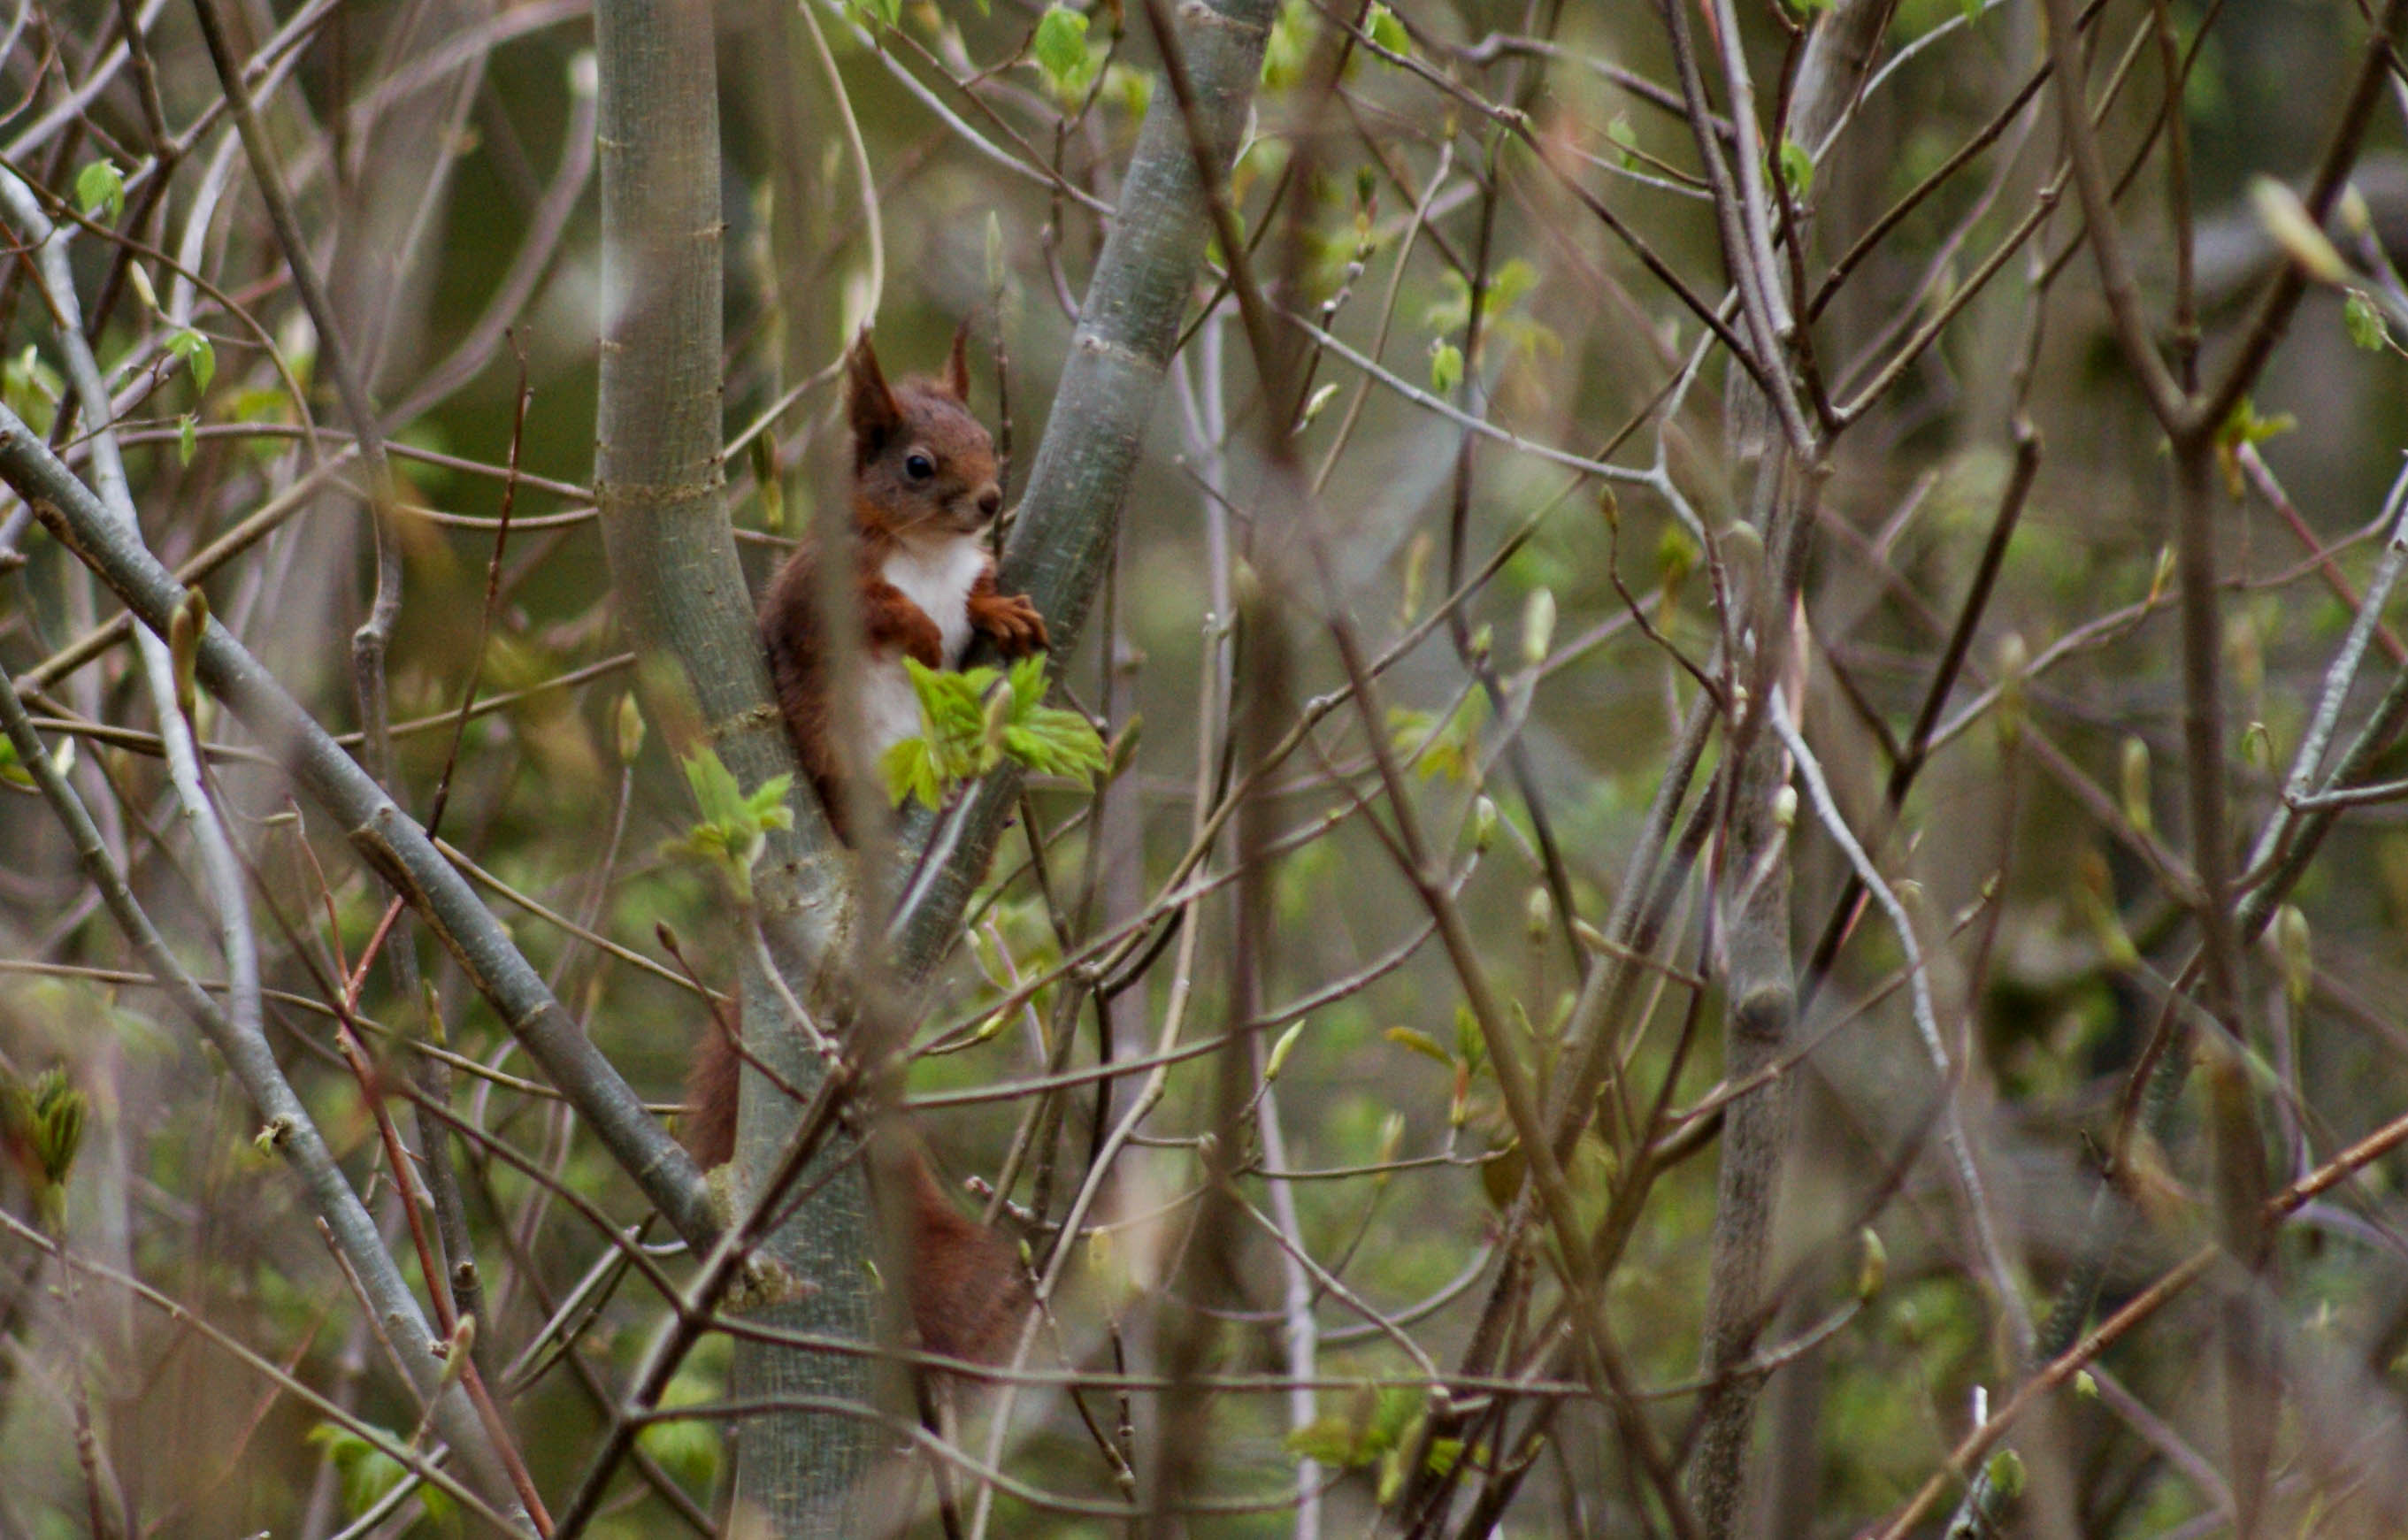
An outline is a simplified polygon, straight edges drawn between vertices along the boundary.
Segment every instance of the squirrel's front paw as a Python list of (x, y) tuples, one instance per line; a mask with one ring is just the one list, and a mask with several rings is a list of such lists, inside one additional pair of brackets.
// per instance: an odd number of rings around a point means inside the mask
[(929, 670), (940, 670), (947, 666), (943, 634), (936, 624), (918, 609), (913, 608), (906, 624), (901, 627), (901, 639), (905, 652)]
[(1044, 620), (1026, 595), (997, 596), (983, 600), (974, 620), (979, 629), (992, 636), (1000, 651), (1013, 659), (1048, 647), (1049, 641)]

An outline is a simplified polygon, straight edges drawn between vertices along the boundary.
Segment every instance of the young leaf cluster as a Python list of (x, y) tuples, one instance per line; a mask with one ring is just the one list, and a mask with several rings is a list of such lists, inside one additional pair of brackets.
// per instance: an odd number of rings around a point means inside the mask
[(45, 1221), (54, 1227), (64, 1219), (64, 1189), (79, 1148), (89, 1105), (86, 1095), (72, 1087), (63, 1070), (51, 1069), (24, 1084), (0, 1071), (0, 1147), (27, 1177)]
[(1477, 691), (1467, 693), (1453, 711), (1441, 719), (1435, 713), (1399, 706), (1387, 708), (1386, 719), (1393, 750), (1424, 778), (1441, 777), (1451, 782), (1461, 782), (1478, 776), (1480, 732), (1487, 718), (1487, 696)]
[[(1392, 1386), (1375, 1390), (1367, 1386), (1354, 1393), (1348, 1414), (1324, 1416), (1292, 1433), (1285, 1442), (1290, 1454), (1345, 1471), (1377, 1467), (1377, 1501), (1384, 1507), (1401, 1492), (1411, 1452), (1421, 1443), (1428, 1416), (1426, 1395), (1409, 1389)], [(1427, 1458), (1430, 1471), (1443, 1474), (1460, 1456), (1463, 1446), (1458, 1438), (1431, 1439)]]
[(1066, 6), (1054, 5), (1041, 16), (1031, 41), (1030, 53), (1054, 98), (1062, 106), (1075, 108), (1084, 100), (1109, 50), (1088, 42), (1089, 17)]
[[(403, 1462), (360, 1433), (336, 1423), (321, 1422), (308, 1434), (309, 1441), (321, 1447), (340, 1477), (346, 1516), (356, 1519), (376, 1506), (411, 1473)], [(457, 1510), (452, 1496), (437, 1488), (422, 1483), (416, 1494), (427, 1516), (440, 1524), (449, 1524)], [(404, 1441), (384, 1429), (378, 1429), (397, 1447)]]
[[(1541, 352), (1559, 357), (1564, 349), (1560, 336), (1519, 307), (1538, 285), (1539, 271), (1527, 259), (1516, 257), (1504, 262), (1487, 280), (1483, 307), (1484, 335), (1502, 338), (1510, 353), (1537, 358)], [(1468, 329), (1471, 309), (1471, 283), (1459, 272), (1447, 268), (1440, 276), (1446, 293), (1425, 308), (1423, 323), (1437, 335), (1432, 346), (1431, 385), (1434, 392), (1446, 394), (1459, 382), (1466, 361), (1455, 335)]]
[(793, 778), (791, 773), (773, 777), (747, 794), (715, 752), (705, 747), (681, 762), (702, 817), (681, 840), (670, 842), (670, 848), (700, 857), (720, 868), (740, 901), (749, 903), (752, 895), (751, 874), (766, 846), (767, 832), (792, 828), (792, 812), (783, 805)]
[(1077, 712), (1043, 705), (1046, 683), (1043, 657), (1032, 656), (1014, 663), (1008, 675), (989, 666), (962, 671), (931, 670), (908, 658), (905, 663), (920, 703), (923, 735), (896, 743), (882, 758), (880, 768), (891, 801), (898, 805), (911, 797), (937, 807), (954, 786), (990, 771), (1009, 759), (1035, 772), (1091, 781), (1108, 763), (1104, 744), (1093, 725)]

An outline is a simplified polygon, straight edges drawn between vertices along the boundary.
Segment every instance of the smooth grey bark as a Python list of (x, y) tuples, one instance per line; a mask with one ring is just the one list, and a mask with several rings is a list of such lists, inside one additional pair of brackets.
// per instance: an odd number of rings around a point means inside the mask
[[(680, 754), (707, 744), (748, 789), (796, 768), (757, 638), (753, 611), (724, 503), (722, 379), (723, 231), (711, 8), (698, 0), (656, 4), (606, 0), (597, 6), (604, 307), (595, 486), (613, 587), (649, 706)], [(755, 879), (755, 902), (780, 964), (801, 999), (812, 1001), (845, 933), (851, 872), (812, 796), (798, 786), (789, 800), (796, 827), (772, 838)]]
[[(1731, 808), (1723, 877), (1743, 886), (1727, 915), (1728, 948), (1724, 1075), (1736, 1083), (1760, 1074), (1783, 1054), (1795, 1015), (1796, 991), (1789, 942), (1787, 828), (1773, 817), (1772, 802), (1789, 770), (1778, 737), (1760, 724), (1742, 763)], [(1778, 1075), (1733, 1100), (1725, 1110), (1699, 1360), (1708, 1375), (1729, 1375), (1751, 1356), (1764, 1326), (1763, 1288), (1772, 1244), (1772, 1218), (1791, 1122), (1789, 1077)], [(1700, 1534), (1721, 1540), (1737, 1531), (1749, 1485), (1751, 1438), (1760, 1381), (1736, 1375), (1705, 1392), (1690, 1485)]]
[[(1768, 1324), (1763, 1295), (1773, 1240), (1772, 1221), (1792, 1121), (1789, 1077), (1776, 1075), (1729, 1103), (1724, 1117), (1699, 1360), (1708, 1376), (1723, 1376), (1703, 1395), (1688, 1488), (1702, 1536), (1724, 1540), (1742, 1529), (1752, 1484), (1754, 1423), (1762, 1380), (1736, 1374)], [(1797, 980), (1790, 938), (1788, 824), (1775, 815), (1775, 798), (1787, 783), (1791, 767), (1780, 739), (1760, 720), (1733, 722), (1730, 752), (1739, 760), (1720, 868), (1727, 893), (1725, 1076), (1742, 1082), (1778, 1062), (1787, 1048), (1797, 1014)], [(1780, 681), (1821, 464), (1801, 463), (1799, 456), (1828, 446), (1786, 440), (1763, 392), (1734, 366), (1727, 397), (1727, 430), (1734, 458), (1756, 476), (1751, 513), (1767, 554), (1753, 606), (1754, 653), (1742, 663), (1754, 712), (1764, 711)], [(1895, 0), (1844, 0), (1822, 17), (1808, 43), (1781, 137), (1827, 149), (1873, 58)], [(1725, 258), (1736, 275), (1754, 265), (1749, 251), (1728, 247)], [(1702, 156), (1717, 153), (1707, 127), (1696, 123)], [(1805, 240), (1809, 222), (1801, 209), (1791, 239)], [(1756, 276), (1778, 289), (1786, 274), (1768, 270)], [(1760, 359), (1764, 372), (1786, 369), (1785, 359)]]

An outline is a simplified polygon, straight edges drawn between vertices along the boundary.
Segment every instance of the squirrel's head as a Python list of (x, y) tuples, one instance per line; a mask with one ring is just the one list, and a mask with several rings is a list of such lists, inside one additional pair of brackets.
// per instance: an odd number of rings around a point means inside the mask
[(956, 334), (944, 372), (936, 378), (910, 378), (890, 386), (881, 369), (866, 328), (847, 357), (846, 401), (853, 442), (855, 504), (865, 522), (875, 520), (890, 534), (908, 538), (941, 538), (978, 533), (992, 523), (1003, 506), (994, 446), (988, 431), (969, 411), (966, 326)]

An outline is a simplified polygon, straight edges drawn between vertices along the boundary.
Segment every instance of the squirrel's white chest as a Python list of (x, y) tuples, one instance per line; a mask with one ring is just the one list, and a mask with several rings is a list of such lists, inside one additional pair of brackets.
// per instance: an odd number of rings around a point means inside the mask
[(971, 628), (968, 608), (968, 594), (985, 567), (987, 553), (975, 537), (966, 536), (930, 549), (905, 548), (887, 557), (880, 571), (882, 578), (924, 612), (936, 624), (942, 637), (945, 667), (956, 666), (970, 639)]
[[(944, 666), (957, 667), (972, 635), (968, 605), (970, 591), (986, 567), (987, 552), (974, 537), (965, 537), (930, 549), (903, 549), (887, 557), (880, 570), (881, 577), (922, 610), (937, 627), (942, 639)], [(861, 706), (873, 760), (897, 742), (922, 734), (919, 706), (899, 648), (889, 646), (868, 660), (864, 673)]]

